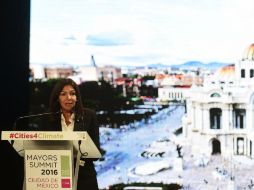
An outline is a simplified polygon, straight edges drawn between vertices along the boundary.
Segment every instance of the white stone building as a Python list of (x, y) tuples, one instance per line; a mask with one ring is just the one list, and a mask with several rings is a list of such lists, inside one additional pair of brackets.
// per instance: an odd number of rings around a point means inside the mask
[(171, 74), (160, 76), (157, 77), (158, 83), (161, 85), (158, 89), (158, 99), (162, 101), (184, 101), (186, 92), (188, 92), (191, 86), (194, 85), (200, 86), (203, 85), (203, 76), (198, 76), (194, 73), (190, 73), (184, 74), (185, 73), (181, 74)]
[(178, 88), (180, 87), (176, 88), (171, 86), (166, 86), (158, 88), (158, 99), (161, 101), (184, 101), (185, 98), (184, 95), (189, 89), (190, 88)]
[(210, 78), (206, 80), (203, 87), (193, 86), (186, 95), (186, 102), (187, 112), (182, 120), (183, 134), (186, 140), (185, 142), (191, 146), (191, 150), (194, 155), (203, 154), (208, 156), (212, 154), (220, 154), (225, 157), (230, 157), (233, 155), (243, 155), (252, 159), (254, 158), (254, 92), (254, 43), (248, 47), (241, 60), (237, 63), (233, 65), (229, 65), (220, 69)]
[(76, 82), (79, 84), (83, 82), (92, 81), (97, 81), (104, 80), (108, 82), (113, 83), (115, 79), (120, 77), (122, 76), (121, 71), (121, 69), (117, 67), (108, 65), (109, 66), (98, 67), (96, 63), (93, 54), (91, 57), (90, 64), (81, 66), (79, 66), (77, 70), (77, 74), (74, 75), (69, 78), (71, 78)]
[(88, 65), (85, 65), (79, 66), (77, 70), (77, 74), (70, 77), (71, 78), (77, 83), (79, 84), (83, 82), (90, 81), (98, 81), (99, 79), (97, 69), (98, 71), (98, 68), (95, 62), (94, 56), (92, 54), (90, 62)]

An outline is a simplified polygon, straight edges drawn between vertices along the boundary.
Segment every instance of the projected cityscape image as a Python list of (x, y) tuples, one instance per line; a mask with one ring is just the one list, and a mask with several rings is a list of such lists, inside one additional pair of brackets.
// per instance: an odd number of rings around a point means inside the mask
[(254, 15), (254, 3), (250, 0), (221, 0), (207, 1), (199, 0), (192, 2), (187, 1), (143, 0), (139, 1), (129, 0), (124, 1), (102, 0), (48, 0), (40, 1), (32, 0), (31, 5), (30, 58), (30, 113), (44, 113), (48, 108), (48, 95), (58, 78), (71, 78), (79, 85), (84, 105), (96, 111), (98, 119), (102, 157), (95, 164), (99, 189), (139, 189), (228, 190), (254, 189), (254, 178), (252, 174), (254, 167), (254, 35), (254, 27), (250, 24)]

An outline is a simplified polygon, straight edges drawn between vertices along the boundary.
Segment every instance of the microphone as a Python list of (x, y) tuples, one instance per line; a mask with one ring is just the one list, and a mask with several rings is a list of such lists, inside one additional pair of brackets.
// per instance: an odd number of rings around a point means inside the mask
[(17, 124), (17, 122), (23, 119), (27, 119), (39, 117), (44, 116), (55, 114), (58, 114), (59, 112), (60, 111), (56, 112), (49, 112), (37, 114), (27, 115), (18, 117), (14, 122), (13, 127), (14, 130), (16, 130)]
[(79, 151), (81, 155), (81, 158), (84, 157), (88, 156), (88, 152), (84, 151), (86, 152), (82, 152), (81, 149), (81, 140), (78, 141)]
[[(88, 152), (85, 151), (83, 152), (82, 153), (81, 146), (82, 141), (80, 139), (78, 142), (78, 146), (80, 154), (81, 154), (81, 159), (80, 157), (81, 160), (88, 156)], [(82, 114), (81, 119), (80, 117), (82, 124), (81, 122), (82, 126), (82, 130), (84, 130), (85, 132), (84, 119)], [(77, 122), (81, 121), (79, 119), (78, 118)]]

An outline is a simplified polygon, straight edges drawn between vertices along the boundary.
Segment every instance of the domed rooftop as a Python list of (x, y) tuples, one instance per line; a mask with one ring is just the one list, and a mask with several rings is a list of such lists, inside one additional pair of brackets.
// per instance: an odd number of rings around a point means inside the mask
[(249, 60), (254, 61), (254, 44), (251, 44), (246, 50), (243, 55), (242, 60), (244, 61), (245, 60)]
[(235, 77), (235, 66), (234, 64), (230, 64), (230, 65), (225, 66), (217, 70), (214, 75), (217, 80), (227, 81), (229, 80), (233, 80)]

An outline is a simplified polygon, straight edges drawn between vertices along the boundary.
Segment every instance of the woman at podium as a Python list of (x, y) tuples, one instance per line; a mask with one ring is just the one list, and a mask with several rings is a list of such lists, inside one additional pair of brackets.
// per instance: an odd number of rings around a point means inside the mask
[[(79, 131), (83, 131), (87, 132), (89, 137), (90, 141), (85, 143), (93, 142), (88, 146), (92, 145), (97, 152), (97, 156), (88, 158), (89, 156), (85, 155), (83, 149), (87, 144), (82, 143), (81, 141), (73, 143), (74, 149), (74, 157), (77, 155), (82, 155), (74, 159), (75, 177), (78, 176), (77, 181), (77, 190), (98, 190), (98, 185), (97, 181), (96, 172), (93, 161), (99, 160), (95, 159), (101, 156), (100, 152), (99, 135), (99, 127), (97, 124), (97, 120), (96, 115), (94, 111), (83, 107), (82, 100), (79, 88), (77, 84), (73, 80), (68, 78), (64, 78), (59, 80), (55, 85), (51, 93), (49, 103), (49, 113), (45, 113), (34, 115), (25, 116), (21, 117), (16, 120), (14, 129), (21, 129), (27, 131), (63, 131), (68, 132)], [(24, 158), (24, 149), (22, 141), (14, 141), (13, 146), (18, 153)]]
[[(78, 86), (72, 79), (66, 78), (58, 81), (54, 87), (51, 93), (49, 106), (51, 113), (57, 113), (51, 115), (50, 121), (50, 125), (44, 125), (46, 128), (42, 130), (53, 131), (86, 131), (89, 135), (99, 150), (100, 150), (99, 139), (99, 128), (97, 124), (97, 121), (95, 112), (89, 109), (83, 107), (81, 94)], [(98, 186), (95, 168), (93, 162), (97, 159), (87, 158), (81, 160), (79, 167), (79, 171), (77, 185), (77, 190), (82, 190), (86, 189), (93, 190), (97, 190)]]

